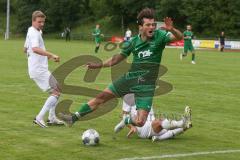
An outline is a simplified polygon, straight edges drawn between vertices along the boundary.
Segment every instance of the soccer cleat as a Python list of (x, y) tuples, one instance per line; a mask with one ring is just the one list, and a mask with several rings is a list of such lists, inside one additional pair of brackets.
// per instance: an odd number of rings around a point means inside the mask
[(158, 141), (158, 137), (156, 136), (152, 136), (152, 142), (154, 142)]
[(38, 125), (39, 126), (43, 128), (47, 128), (48, 127), (45, 123), (44, 120), (39, 119), (35, 118), (33, 121), (33, 123)]
[(64, 122), (56, 118), (51, 119), (53, 120), (47, 120), (47, 124), (48, 126), (59, 125), (64, 125)]
[(195, 61), (191, 61), (192, 64), (196, 64), (196, 62)]
[(192, 116), (191, 109), (188, 105), (187, 107), (186, 105), (183, 118), (184, 122), (184, 129), (188, 129), (192, 127), (191, 116)]
[(115, 126), (114, 131), (116, 133), (120, 132), (125, 126), (126, 124), (125, 125), (125, 120), (126, 118), (130, 118), (131, 117), (127, 114), (123, 114), (122, 120)]
[(125, 123), (123, 118), (119, 123), (115, 126), (114, 131), (116, 133), (120, 132), (125, 126)]
[(60, 112), (59, 114), (58, 112), (58, 116), (63, 122), (64, 120), (64, 124), (69, 127), (70, 127), (74, 124), (73, 117), (73, 116), (68, 114), (64, 114)]

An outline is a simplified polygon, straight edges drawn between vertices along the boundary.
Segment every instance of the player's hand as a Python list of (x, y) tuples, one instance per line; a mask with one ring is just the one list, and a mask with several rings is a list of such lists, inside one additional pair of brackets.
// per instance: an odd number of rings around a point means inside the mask
[(52, 58), (54, 62), (60, 62), (60, 57), (56, 55), (52, 55)]
[(165, 19), (164, 17), (164, 23), (165, 23), (162, 27), (161, 25), (161, 29), (168, 30), (166, 31), (171, 31), (173, 28), (173, 22), (171, 18), (170, 17), (166, 17)]
[(132, 134), (136, 133), (137, 132), (137, 128), (135, 126), (131, 126), (130, 130), (127, 135), (128, 138), (130, 138)]
[(103, 66), (101, 65), (103, 64), (99, 63), (88, 62), (85, 66), (89, 69), (95, 69), (100, 68)]

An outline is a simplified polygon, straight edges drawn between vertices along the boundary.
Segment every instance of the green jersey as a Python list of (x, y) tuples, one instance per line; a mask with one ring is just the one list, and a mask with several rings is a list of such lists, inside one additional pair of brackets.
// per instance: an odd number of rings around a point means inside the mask
[(191, 31), (185, 30), (187, 31), (184, 31), (183, 35), (184, 37), (188, 37), (189, 38), (184, 38), (184, 43), (188, 44), (192, 44), (192, 40), (193, 34)]
[(101, 30), (98, 28), (99, 29), (95, 28), (92, 33), (92, 34), (95, 38), (95, 42), (96, 44), (101, 43)]
[[(127, 57), (128, 56), (132, 53), (133, 55), (133, 60), (132, 65), (129, 71), (129, 76), (133, 76), (148, 75), (145, 77), (147, 77), (153, 80), (158, 75), (158, 71), (162, 56), (163, 50), (165, 47), (166, 43), (170, 42), (170, 37), (168, 33), (168, 32), (161, 30), (155, 30), (152, 38), (148, 41), (142, 41), (140, 35), (134, 37), (128, 42), (127, 42), (122, 50), (121, 54)], [(146, 74), (148, 73), (152, 73), (151, 74)]]
[(92, 35), (96, 38), (100, 38), (101, 32), (101, 30), (96, 28), (95, 28), (92, 33)]
[(121, 54), (127, 57), (132, 53), (133, 55), (133, 61), (130, 70), (122, 76), (113, 82), (108, 88), (117, 96), (121, 97), (129, 93), (134, 93), (137, 109), (142, 109), (148, 111), (150, 111), (152, 104), (153, 97), (155, 92), (156, 82), (158, 75), (161, 60), (163, 51), (165, 47), (166, 43), (170, 42), (170, 38), (169, 34), (165, 31), (161, 30), (155, 30), (152, 38), (148, 41), (142, 41), (140, 35), (133, 38), (129, 41), (124, 43), (123, 48)]

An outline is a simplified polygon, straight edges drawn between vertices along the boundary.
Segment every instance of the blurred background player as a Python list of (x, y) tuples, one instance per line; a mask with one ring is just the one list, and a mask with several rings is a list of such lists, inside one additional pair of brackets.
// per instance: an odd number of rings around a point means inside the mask
[(127, 30), (125, 34), (124, 40), (127, 41), (129, 41), (131, 39), (132, 33), (130, 29), (128, 27)]
[[(184, 115), (181, 120), (160, 119), (155, 118), (154, 111), (152, 107), (150, 111), (146, 122), (143, 127), (136, 127), (132, 125), (127, 125), (130, 130), (128, 134), (127, 133), (127, 137), (130, 137), (132, 134), (137, 133), (138, 137), (143, 138), (148, 138), (146, 139), (152, 138), (153, 141), (162, 140), (168, 139), (180, 134), (192, 127), (191, 118), (191, 110), (189, 106), (185, 107)], [(132, 118), (136, 117), (137, 113), (134, 96), (134, 94), (128, 94), (124, 96), (123, 101), (122, 112), (123, 110), (123, 117), (121, 121), (116, 125), (114, 129), (115, 133), (119, 132), (120, 130), (119, 126), (123, 126), (122, 123), (124, 123), (124, 117), (129, 116), (133, 117)], [(165, 129), (163, 129), (163, 124)]]
[(187, 56), (188, 51), (190, 51), (192, 54), (192, 59), (191, 63), (194, 64), (196, 64), (195, 59), (195, 52), (192, 42), (193, 34), (191, 30), (192, 30), (192, 29), (191, 25), (187, 25), (187, 30), (183, 32), (185, 33), (183, 33), (184, 39), (184, 53), (181, 53), (180, 56), (181, 61), (183, 57)]
[(220, 48), (220, 52), (223, 52), (225, 44), (225, 36), (223, 31), (222, 31), (219, 37)]
[(92, 34), (94, 37), (96, 45), (95, 49), (95, 53), (97, 53), (100, 47), (101, 40), (101, 36), (102, 37), (105, 35), (101, 34), (100, 26), (98, 23), (95, 28), (92, 33)]
[(71, 31), (69, 27), (66, 27), (64, 33), (65, 31), (65, 37), (66, 41), (70, 41), (71, 39)]
[(60, 93), (58, 89), (56, 80), (52, 76), (51, 78), (51, 74), (48, 69), (48, 59), (52, 59), (55, 63), (60, 61), (60, 57), (50, 52), (46, 51), (44, 43), (42, 36), (42, 30), (44, 26), (46, 16), (40, 11), (35, 11), (32, 15), (32, 26), (28, 28), (26, 39), (24, 46), (24, 51), (27, 53), (28, 57), (28, 70), (30, 78), (37, 84), (39, 88), (46, 92), (50, 93), (50, 94), (38, 115), (35, 118), (33, 122), (41, 127), (48, 127), (45, 123), (44, 118), (45, 114), (49, 111), (48, 122), (49, 125), (57, 124), (58, 125), (63, 125), (63, 122), (57, 119), (55, 113), (55, 109)]

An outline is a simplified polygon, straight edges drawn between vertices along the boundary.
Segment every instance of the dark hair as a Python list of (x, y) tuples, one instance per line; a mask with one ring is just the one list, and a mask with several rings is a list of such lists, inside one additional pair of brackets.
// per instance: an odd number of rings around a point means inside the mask
[(143, 21), (144, 18), (153, 19), (155, 18), (155, 13), (153, 9), (147, 8), (145, 8), (142, 10), (141, 11), (138, 15), (137, 17), (137, 21), (138, 25), (143, 25), (144, 22)]

